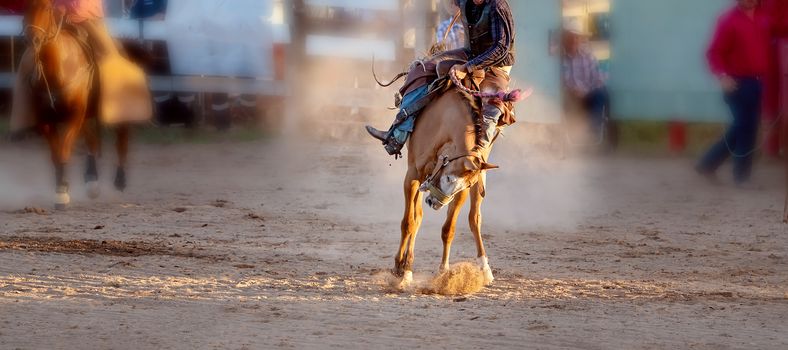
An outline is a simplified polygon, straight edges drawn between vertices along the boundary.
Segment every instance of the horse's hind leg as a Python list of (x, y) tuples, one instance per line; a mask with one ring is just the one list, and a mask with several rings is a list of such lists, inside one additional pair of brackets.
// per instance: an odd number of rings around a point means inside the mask
[(452, 203), (450, 205), (447, 212), (447, 217), (442, 229), (443, 252), (440, 270), (441, 272), (449, 270), (449, 261), (451, 245), (455, 235), (456, 227), (456, 222), (461, 209), (468, 197), (469, 191), (466, 190), (459, 193)]
[(94, 119), (89, 121), (93, 124), (83, 129), (88, 150), (85, 174), (84, 178), (87, 190), (87, 193), (90, 198), (98, 198), (100, 191), (98, 180), (97, 158), (100, 154), (100, 138), (98, 121)]
[(118, 165), (114, 185), (117, 190), (124, 191), (127, 185), (126, 172), (125, 170), (127, 162), (130, 134), (130, 129), (129, 125), (121, 125), (116, 128), (116, 148), (118, 159)]
[(485, 277), (485, 284), (489, 285), (494, 279), (485, 250), (481, 230), (482, 221), (481, 210), (481, 205), (483, 201), (483, 185), (480, 181), (470, 190), (471, 204), (469, 216), (469, 224), (477, 245), (477, 256)]
[(422, 194), (418, 190), (420, 184), (413, 173), (409, 171), (404, 184), (405, 202), (405, 210), (401, 226), (401, 240), (398, 252), (395, 258), (395, 264), (394, 275), (402, 277), (401, 287), (407, 286), (412, 280), (415, 242), (416, 236), (422, 220), (423, 214), (423, 209), (421, 203)]

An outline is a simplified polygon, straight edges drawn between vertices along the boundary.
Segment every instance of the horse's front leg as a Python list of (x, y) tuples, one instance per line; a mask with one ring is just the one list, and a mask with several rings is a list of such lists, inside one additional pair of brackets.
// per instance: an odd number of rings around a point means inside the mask
[(481, 230), (482, 220), (481, 209), (481, 205), (483, 201), (483, 188), (484, 184), (480, 181), (470, 190), (471, 204), (469, 216), (469, 224), (477, 245), (477, 255), (479, 262), (479, 264), (484, 274), (486, 286), (492, 283), (494, 279), (488, 260), (484, 246)]
[(41, 132), (49, 145), (51, 160), (55, 173), (55, 179), (56, 193), (54, 206), (56, 210), (65, 210), (70, 202), (68, 183), (66, 179), (66, 163), (63, 157), (61, 138), (57, 129), (54, 124), (49, 124), (41, 127)]
[(415, 239), (423, 217), (423, 209), (421, 203), (422, 194), (418, 191), (420, 184), (414, 172), (409, 171), (404, 184), (405, 204), (405, 210), (401, 224), (401, 240), (398, 252), (395, 258), (395, 267), (394, 272), (396, 276), (402, 277), (400, 287), (405, 287), (412, 282), (413, 276), (413, 270)]
[[(56, 150), (59, 155), (58, 164), (56, 164), (56, 175), (58, 179), (58, 185), (56, 201), (56, 208), (61, 209), (65, 209), (70, 202), (69, 189), (66, 177), (66, 167), (72, 155), (74, 144), (80, 135), (85, 118), (85, 112), (83, 108), (65, 120), (69, 121), (65, 125), (65, 130), (62, 137), (57, 143)], [(56, 129), (53, 134), (57, 135)]]
[(443, 252), (440, 270), (441, 272), (448, 271), (451, 246), (453, 240), (455, 236), (456, 228), (456, 222), (462, 207), (468, 198), (469, 190), (466, 190), (459, 193), (452, 202), (449, 207), (447, 213), (447, 217), (442, 229)]

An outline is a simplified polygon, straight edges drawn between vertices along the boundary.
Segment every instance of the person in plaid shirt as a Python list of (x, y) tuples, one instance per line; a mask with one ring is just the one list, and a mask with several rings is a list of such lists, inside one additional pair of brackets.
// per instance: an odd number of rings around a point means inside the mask
[(564, 87), (569, 96), (577, 99), (588, 113), (595, 131), (599, 131), (603, 124), (609, 104), (609, 97), (606, 86), (606, 77), (601, 71), (595, 57), (583, 47), (583, 42), (587, 34), (583, 29), (579, 22), (569, 22), (564, 29), (564, 48), (562, 64), (562, 71)]
[[(452, 69), (457, 78), (462, 80), (469, 74), (479, 71), (484, 71), (485, 77), (479, 86), (483, 89), (494, 91), (508, 91), (509, 75), (515, 62), (515, 32), (516, 28), (508, 0), (451, 0), (461, 11), (460, 20), (466, 32), (465, 42), (462, 48), (443, 52), (421, 61), (422, 65), (412, 65), (405, 84), (400, 90), (402, 98), (399, 111), (392, 126), (386, 132), (367, 125), (366, 130), (374, 138), (382, 142), (387, 152), (391, 155), (399, 156), (415, 124), (415, 119), (420, 111), (432, 101), (435, 95), (428, 92), (429, 84), (437, 78), (437, 68), (440, 63), (449, 60), (467, 62), (463, 64), (456, 64)], [(486, 98), (482, 100), (482, 111), (474, 150), (483, 150), (489, 148), (495, 136), (498, 123), (505, 113), (503, 103), (500, 99)]]
[[(446, 35), (447, 38), (445, 44), (447, 50), (463, 49), (465, 45), (465, 31), (461, 21), (457, 21), (451, 29), (450, 31), (449, 28), (455, 16), (459, 10), (459, 8), (455, 2), (451, 0), (445, 0), (443, 1), (445, 9), (449, 17), (447, 19), (440, 23), (436, 33), (436, 42), (440, 43)], [(448, 37), (446, 34), (447, 30), (449, 30)]]

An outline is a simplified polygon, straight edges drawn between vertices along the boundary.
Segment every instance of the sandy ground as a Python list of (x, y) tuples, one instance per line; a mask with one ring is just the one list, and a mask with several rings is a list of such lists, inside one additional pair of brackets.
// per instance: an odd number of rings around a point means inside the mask
[[(387, 292), (378, 281), (392, 265), (399, 234), (403, 162), (385, 158), (381, 149), (351, 144), (284, 146), (271, 142), (199, 145), (137, 146), (130, 171), (130, 187), (123, 195), (110, 190), (112, 155), (102, 160), (105, 186), (101, 199), (88, 201), (79, 180), (83, 161), (72, 166), (73, 206), (66, 212), (50, 211), (51, 172), (41, 144), (1, 145), (0, 164), (0, 349), (156, 349), (369, 348), (700, 349), (788, 349), (788, 228), (780, 223), (782, 192), (778, 166), (761, 164), (756, 181), (764, 189), (745, 191), (707, 185), (692, 175), (689, 160), (573, 157), (560, 161), (540, 154), (539, 150), (503, 143), (494, 160), (503, 168), (490, 176), (484, 230), (490, 261), (496, 276), (495, 284), (472, 296), (447, 296)], [(417, 243), (416, 278), (427, 278), (438, 268), (441, 246), (439, 229), (444, 213), (429, 212)], [(453, 250), (453, 262), (473, 260), (476, 251), (463, 215)]]

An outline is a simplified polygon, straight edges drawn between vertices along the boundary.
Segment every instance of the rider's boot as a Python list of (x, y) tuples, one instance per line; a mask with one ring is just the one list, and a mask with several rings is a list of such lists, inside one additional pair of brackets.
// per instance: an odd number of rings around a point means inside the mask
[(385, 143), (389, 136), (389, 133), (385, 131), (379, 130), (369, 125), (365, 126), (367, 132), (374, 138), (380, 141)]
[(494, 140), (496, 133), (499, 120), (502, 114), (501, 110), (495, 106), (487, 104), (483, 107), (482, 116), (477, 135), (477, 141), (473, 151), (482, 151), (489, 148)]
[(405, 95), (402, 99), (401, 107), (391, 127), (385, 132), (368, 125), (366, 129), (371, 136), (384, 144), (386, 150), (389, 155), (400, 155), (402, 150), (414, 128), (415, 123), (415, 119), (419, 112), (432, 100), (432, 96), (428, 94), (428, 86), (423, 86)]

